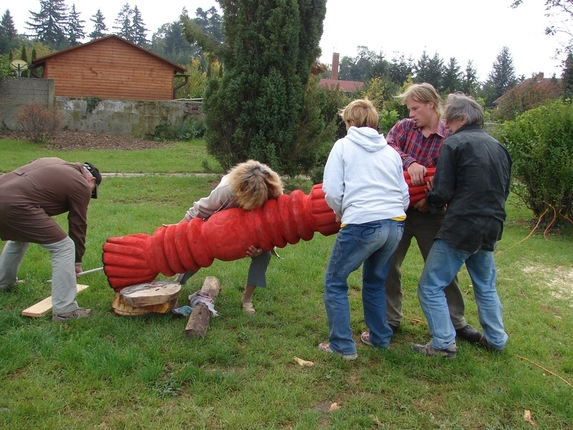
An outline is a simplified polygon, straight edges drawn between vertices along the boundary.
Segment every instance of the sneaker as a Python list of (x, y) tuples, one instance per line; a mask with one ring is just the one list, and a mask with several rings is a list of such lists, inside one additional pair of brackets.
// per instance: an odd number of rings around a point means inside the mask
[(393, 334), (394, 334), (398, 331), (400, 326), (398, 325), (389, 324), (389, 325), (392, 330)]
[(363, 343), (369, 346), (373, 346), (369, 339), (369, 332), (364, 332), (361, 334), (361, 338), (360, 338), (362, 342)]
[(337, 354), (341, 356), (343, 360), (350, 361), (355, 360), (359, 357), (356, 353), (352, 354), (343, 354), (333, 351), (328, 343), (321, 343), (318, 345), (318, 349), (324, 352), (329, 353), (333, 353)]
[(485, 337), (486, 336), (482, 336), (482, 337), (478, 343), (478, 345), (487, 350), (493, 352), (500, 354), (503, 352), (503, 348), (501, 349), (495, 349), (488, 341)]
[(468, 324), (460, 329), (456, 329), (456, 336), (468, 342), (473, 343), (479, 343), (483, 337), (483, 334), (473, 327)]
[(455, 343), (446, 349), (441, 350), (433, 348), (430, 343), (424, 345), (420, 344), (413, 344), (411, 349), (417, 352), (423, 354), (429, 357), (433, 356), (437, 356), (442, 357), (448, 359), (452, 359), (456, 357), (456, 353), (457, 349)]
[(91, 316), (94, 312), (90, 309), (79, 308), (71, 312), (59, 314), (54, 314), (52, 317), (52, 321), (61, 322), (67, 322), (73, 319), (84, 318)]

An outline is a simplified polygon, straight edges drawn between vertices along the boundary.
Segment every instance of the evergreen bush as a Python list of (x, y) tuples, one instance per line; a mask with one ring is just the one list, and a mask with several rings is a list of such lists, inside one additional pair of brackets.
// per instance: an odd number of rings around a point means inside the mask
[(207, 132), (205, 136), (209, 152), (227, 169), (240, 162), (250, 158), (264, 162), (280, 173), (292, 176), (306, 172), (315, 163), (316, 153), (322, 151), (321, 145), (325, 138), (325, 126), (320, 120), (320, 112), (313, 108), (314, 90), (309, 80), (312, 65), (320, 54), (319, 44), (326, 7), (326, 1), (251, 2), (244, 0), (219, 2), (224, 13), (225, 45), (216, 52), (225, 70), (221, 80), (210, 80), (205, 93), (203, 107), (206, 117)]

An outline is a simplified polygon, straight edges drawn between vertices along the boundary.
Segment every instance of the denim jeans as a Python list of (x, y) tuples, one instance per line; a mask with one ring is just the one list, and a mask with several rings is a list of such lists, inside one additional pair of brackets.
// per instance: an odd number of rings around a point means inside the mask
[(404, 222), (390, 220), (381, 220), (362, 224), (351, 224), (344, 227), (339, 231), (331, 253), (325, 277), (324, 299), (328, 322), (330, 347), (333, 351), (345, 355), (356, 354), (356, 348), (350, 325), (350, 312), (347, 277), (363, 264), (362, 284), (362, 297), (365, 321), (370, 331), (370, 340), (375, 347), (388, 348), (392, 335), (392, 331), (386, 321), (386, 307), (385, 278), (388, 270), (387, 266), (403, 234)]
[[(388, 323), (396, 327), (400, 326), (403, 317), (402, 308), (403, 295), (401, 267), (407, 255), (413, 237), (425, 261), (443, 221), (444, 213), (422, 212), (411, 207), (407, 212), (403, 236), (393, 256), (386, 282), (387, 317)], [(466, 327), (464, 298), (456, 275), (445, 290), (451, 320), (457, 330)]]
[(444, 289), (458, 272), (464, 263), (471, 278), (480, 321), (485, 337), (493, 348), (502, 351), (509, 337), (505, 332), (502, 317), (502, 307), (496, 289), (496, 270), (493, 256), (493, 252), (481, 250), (472, 254), (454, 249), (441, 239), (436, 239), (427, 258), (418, 286), (418, 295), (422, 309), (426, 317), (432, 337), (431, 346), (437, 349), (446, 349), (454, 343), (456, 334), (451, 321), (445, 295)]

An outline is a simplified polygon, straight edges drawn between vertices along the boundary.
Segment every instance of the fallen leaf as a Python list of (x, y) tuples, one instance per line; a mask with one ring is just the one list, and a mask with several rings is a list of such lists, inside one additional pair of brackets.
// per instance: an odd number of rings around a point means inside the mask
[(531, 415), (531, 411), (529, 410), (524, 410), (524, 420), (529, 423), (533, 425), (534, 426), (536, 426), (536, 424), (533, 419)]
[(378, 427), (382, 427), (383, 425), (380, 420), (379, 420), (377, 416), (371, 414), (369, 416)]
[(301, 366), (311, 367), (314, 366), (314, 362), (304, 360), (299, 358), (295, 356), (294, 359), (297, 363)]
[(330, 407), (329, 412), (330, 412), (340, 409), (340, 406), (336, 403), (332, 403)]

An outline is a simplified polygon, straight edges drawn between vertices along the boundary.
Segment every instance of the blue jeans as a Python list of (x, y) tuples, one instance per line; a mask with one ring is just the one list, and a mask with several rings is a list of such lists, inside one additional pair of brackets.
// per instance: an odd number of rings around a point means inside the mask
[(503, 350), (509, 336), (505, 333), (502, 317), (502, 307), (495, 287), (496, 279), (496, 270), (493, 256), (493, 252), (481, 250), (473, 254), (454, 249), (441, 239), (436, 239), (427, 258), (418, 286), (418, 295), (422, 309), (426, 317), (432, 337), (431, 346), (437, 349), (446, 349), (454, 343), (456, 334), (451, 321), (445, 295), (443, 290), (457, 274), (464, 263), (471, 278), (480, 321), (485, 337), (491, 346), (497, 350)]
[(330, 333), (329, 338), (330, 346), (333, 351), (345, 355), (356, 354), (356, 348), (350, 325), (350, 312), (347, 277), (363, 264), (362, 284), (362, 296), (365, 321), (370, 331), (370, 340), (375, 347), (388, 348), (393, 333), (386, 321), (386, 304), (385, 281), (388, 270), (387, 266), (403, 234), (404, 222), (389, 220), (381, 220), (362, 224), (350, 224), (339, 230), (330, 258), (325, 277), (324, 299)]

